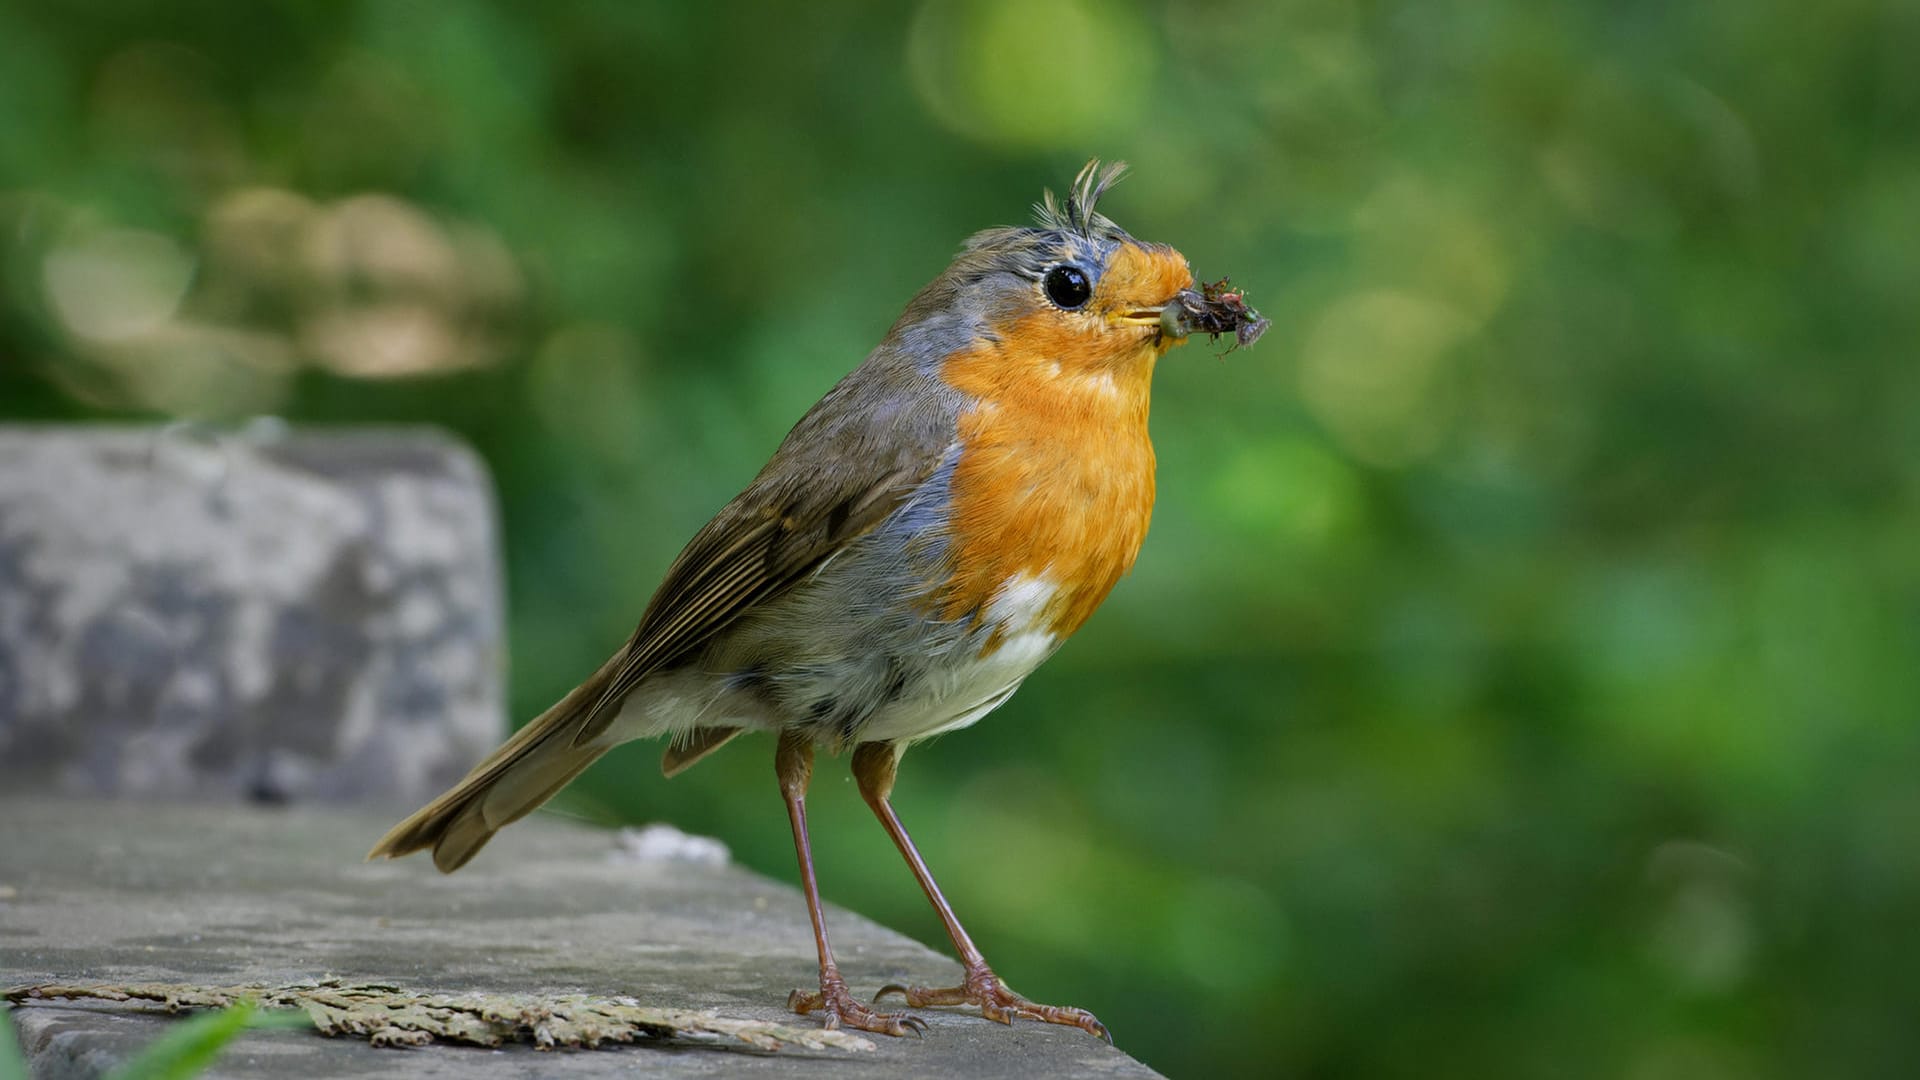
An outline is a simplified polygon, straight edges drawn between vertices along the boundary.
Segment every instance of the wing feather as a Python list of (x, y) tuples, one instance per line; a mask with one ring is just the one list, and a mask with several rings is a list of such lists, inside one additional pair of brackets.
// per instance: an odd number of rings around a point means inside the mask
[(928, 444), (897, 445), (895, 454), (865, 468), (843, 468), (837, 473), (779, 467), (783, 454), (694, 538), (676, 560), (622, 652), (618, 666), (572, 741), (577, 747), (602, 735), (619, 714), (619, 704), (647, 675), (697, 649), (731, 622), (800, 582), (846, 546), (883, 522), (939, 467), (947, 446)]

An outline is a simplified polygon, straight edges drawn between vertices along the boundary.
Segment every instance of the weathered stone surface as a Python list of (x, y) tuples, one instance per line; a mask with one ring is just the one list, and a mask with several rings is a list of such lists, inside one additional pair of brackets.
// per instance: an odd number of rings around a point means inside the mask
[[(782, 1007), (789, 989), (814, 985), (815, 964), (806, 908), (796, 890), (719, 862), (638, 858), (609, 834), (539, 816), (505, 831), (462, 873), (441, 877), (425, 859), (367, 864), (359, 856), (390, 822), (379, 814), (313, 806), (284, 810), (0, 796), (0, 982), (307, 983), (326, 976), (445, 992), (629, 995), (651, 1005), (718, 1009), (731, 1017), (804, 1023)], [(783, 1050), (773, 1054), (683, 1044), (547, 1054), (529, 1048), (381, 1050), (360, 1041), (296, 1032), (249, 1033), (214, 1065), (213, 1078), (599, 1076), (646, 1073), (675, 1076), (810, 1075), (841, 1077), (1151, 1077), (1146, 1067), (1081, 1031), (1032, 1023), (1001, 1026), (969, 1010), (916, 1010), (931, 1025), (925, 1039), (875, 1037), (872, 1053)], [(35, 1003), (13, 1013), (38, 1078), (93, 1077), (163, 1032), (166, 1019), (121, 1009)], [(892, 981), (948, 985), (959, 975), (955, 962), (857, 916), (832, 909), (827, 917), (844, 973), (858, 994)]]
[(0, 426), (0, 783), (78, 792), (302, 799), (424, 800), (464, 773), (503, 733), (501, 592), (491, 485), (477, 457), (447, 435), (425, 430), (265, 433), (209, 436), (162, 428)]

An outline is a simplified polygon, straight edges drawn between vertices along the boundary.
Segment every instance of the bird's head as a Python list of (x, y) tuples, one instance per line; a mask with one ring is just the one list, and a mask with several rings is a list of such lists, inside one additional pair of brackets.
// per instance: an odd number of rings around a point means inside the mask
[(1138, 240), (1095, 209), (1100, 196), (1124, 174), (1122, 162), (1103, 166), (1096, 159), (1083, 167), (1063, 201), (1049, 191), (1036, 207), (1034, 225), (991, 229), (972, 236), (946, 272), (911, 303), (894, 332), (934, 334), (950, 347), (956, 335), (1000, 352), (1006, 362), (1056, 365), (1064, 372), (1109, 378), (1127, 375), (1145, 379), (1159, 356), (1186, 337), (1190, 329), (1176, 300), (1194, 284), (1186, 258), (1171, 246)]

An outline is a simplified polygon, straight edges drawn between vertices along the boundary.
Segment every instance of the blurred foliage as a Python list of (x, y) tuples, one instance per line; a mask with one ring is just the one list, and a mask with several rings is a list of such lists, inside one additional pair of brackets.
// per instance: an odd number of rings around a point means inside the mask
[(190, 1080), (205, 1073), (228, 1048), (249, 1030), (301, 1028), (310, 1030), (315, 1024), (306, 1013), (289, 1010), (263, 1011), (249, 1000), (217, 1010), (201, 1012), (175, 1025), (107, 1075), (107, 1080)]
[[(1140, 566), (1085, 632), (994, 717), (908, 756), (899, 807), (988, 956), (1028, 995), (1096, 1010), (1125, 1048), (1173, 1074), (1718, 1077), (1908, 1075), (1920, 1047), (1920, 233), (1920, 6), (1898, 3), (1337, 3), (1333, 0), (765, 5), (128, 1), (0, 8), (0, 401), (5, 416), (442, 422), (472, 438), (497, 469), (510, 561), (516, 711), (530, 716), (590, 670), (627, 632), (677, 546), (754, 472), (791, 422), (869, 347), (971, 230), (1023, 220), (1027, 203), (1095, 153), (1136, 165), (1104, 207), (1136, 234), (1177, 244), (1205, 277), (1231, 274), (1276, 325), (1256, 349), (1217, 359), (1203, 342), (1169, 356), (1157, 380), (1161, 505)], [(759, 870), (794, 877), (765, 740), (747, 740), (669, 785), (650, 745), (626, 748), (580, 783), (574, 805), (718, 833)], [(847, 782), (825, 766), (813, 802), (828, 895), (943, 947), (941, 931)]]
[(11, 1007), (0, 1008), (0, 1080), (29, 1080), (27, 1062), (17, 1036), (11, 1014)]

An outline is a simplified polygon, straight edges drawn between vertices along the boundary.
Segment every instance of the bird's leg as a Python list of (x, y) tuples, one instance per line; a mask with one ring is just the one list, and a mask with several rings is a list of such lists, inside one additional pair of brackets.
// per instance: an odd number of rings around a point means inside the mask
[(958, 920), (888, 800), (897, 770), (899, 750), (895, 744), (868, 742), (856, 747), (851, 767), (863, 797), (895, 843), (945, 927), (963, 965), (964, 977), (960, 986), (938, 989), (892, 984), (882, 988), (874, 1000), (893, 992), (901, 993), (910, 1007), (968, 1004), (978, 1005), (988, 1019), (1010, 1024), (1014, 1016), (1077, 1027), (1112, 1042), (1108, 1029), (1092, 1014), (1081, 1008), (1035, 1004), (1012, 990), (993, 971)]
[(794, 989), (787, 1004), (799, 1014), (823, 1011), (825, 1027), (834, 1029), (842, 1024), (858, 1029), (897, 1036), (925, 1031), (925, 1022), (909, 1014), (877, 1012), (852, 997), (836, 965), (826, 932), (806, 826), (805, 795), (811, 778), (813, 753), (811, 739), (796, 732), (782, 733), (776, 753), (776, 771), (791, 824), (802, 881), (812, 923), (819, 959), (819, 991), (813, 994)]

